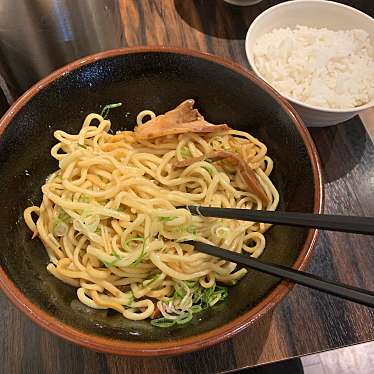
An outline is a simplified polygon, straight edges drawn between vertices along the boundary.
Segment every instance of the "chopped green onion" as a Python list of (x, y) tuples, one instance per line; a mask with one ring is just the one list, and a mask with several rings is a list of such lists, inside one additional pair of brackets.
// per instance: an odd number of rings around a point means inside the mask
[(120, 256), (113, 250), (111, 254), (111, 255), (115, 257), (119, 260), (123, 258)]
[(53, 223), (53, 235), (58, 236), (56, 237), (61, 237), (67, 234), (68, 228), (67, 224), (65, 222), (58, 218), (56, 218)]
[(111, 109), (122, 106), (122, 103), (113, 103), (115, 104), (110, 104), (105, 106), (102, 111), (100, 115), (105, 119), (106, 119)]
[(135, 297), (132, 291), (130, 291), (130, 298), (128, 302), (127, 303), (128, 306), (131, 306), (132, 302), (133, 303), (135, 299)]
[(190, 148), (184, 147), (183, 147), (180, 152), (182, 157), (185, 158), (191, 157), (192, 155), (190, 150), (188, 149)]
[(160, 219), (159, 220), (162, 222), (168, 222), (173, 220), (177, 218), (177, 216), (162, 216), (158, 218)]
[(71, 218), (69, 214), (64, 211), (66, 210), (61, 209), (58, 215), (58, 219), (59, 219), (65, 223), (69, 223), (71, 222)]
[(113, 261), (102, 261), (107, 268), (109, 268), (115, 266), (115, 262), (117, 262), (117, 259)]
[(78, 144), (78, 146), (82, 148), (87, 149), (87, 146), (86, 145)]
[(203, 296), (202, 300), (204, 304), (210, 307), (214, 305), (219, 301), (223, 300), (228, 296), (228, 292), (227, 287), (219, 286), (213, 286), (213, 287), (206, 289)]
[(81, 195), (78, 200), (79, 202), (88, 203), (91, 201), (90, 197), (86, 195)]
[(129, 265), (129, 266), (134, 267), (138, 265), (143, 259), (145, 256), (145, 240), (142, 238), (133, 238), (134, 240), (137, 239), (142, 239), (143, 244), (142, 249), (140, 254), (134, 262)]
[(212, 175), (214, 172), (213, 168), (209, 166), (202, 166), (203, 169), (207, 170), (210, 175)]
[(128, 266), (136, 266), (142, 261), (145, 256), (145, 248), (146, 242), (144, 238), (142, 237), (132, 237), (134, 238), (130, 238), (125, 241), (122, 246), (123, 246), (124, 250), (129, 251), (128, 246), (131, 241), (138, 241), (143, 243), (141, 252), (137, 259), (132, 263)]
[(196, 286), (197, 282), (195, 281), (184, 281), (187, 286), (187, 287), (192, 288), (194, 288)]
[[(176, 281), (174, 284), (174, 293), (172, 297), (163, 298), (163, 302), (168, 303), (174, 300), (180, 300), (186, 296), (186, 292), (192, 294), (192, 306), (187, 310), (181, 314), (174, 317), (176, 319), (170, 319), (164, 317), (151, 321), (151, 325), (159, 327), (171, 327), (175, 325), (180, 325), (188, 323), (192, 320), (194, 314), (199, 313), (213, 306), (218, 302), (225, 299), (228, 295), (227, 287), (215, 285), (206, 289), (201, 286), (198, 281)], [(178, 306), (181, 301), (176, 301), (174, 305)], [(189, 291), (186, 291), (185, 287), (189, 287)]]
[(221, 286), (216, 286), (216, 290), (221, 293), (221, 297), (222, 301), (224, 299), (228, 296), (228, 291), (227, 287)]
[(184, 297), (186, 293), (184, 289), (177, 283), (175, 281), (174, 286), (174, 290), (175, 290), (172, 298), (175, 299), (181, 298), (180, 299)]
[(179, 324), (185, 324), (191, 321), (192, 319), (192, 312), (189, 312), (187, 316), (183, 318), (179, 319), (176, 320), (176, 323)]
[(174, 295), (175, 293), (176, 298), (182, 298), (186, 295), (186, 291), (178, 285), (176, 285), (175, 287), (175, 291)]
[(193, 305), (190, 310), (191, 310), (191, 311), (193, 314), (201, 312), (203, 309), (201, 305)]
[(85, 208), (82, 212), (81, 217), (83, 219), (88, 217), (92, 215), (92, 209), (89, 207)]
[(212, 295), (214, 291), (215, 286), (211, 287), (206, 289), (205, 290), (202, 296), (202, 300), (204, 304), (209, 304), (208, 302)]
[(186, 228), (186, 232), (193, 234), (197, 234), (196, 233), (197, 230), (195, 226), (189, 226)]
[(100, 216), (97, 214), (92, 214), (92, 209), (89, 207), (83, 210), (79, 218), (73, 220), (73, 225), (75, 229), (76, 230), (81, 232), (88, 236), (95, 233), (100, 224)]
[(194, 292), (192, 298), (193, 304), (200, 305), (202, 303), (203, 293), (202, 289), (200, 285), (198, 285), (198, 286)]
[(130, 242), (134, 241), (134, 242), (138, 241), (140, 242), (144, 242), (144, 238), (142, 237), (133, 237), (126, 239), (122, 245), (123, 249), (127, 251), (130, 249), (128, 247)]
[(166, 328), (174, 326), (176, 323), (176, 321), (175, 320), (171, 320), (163, 317), (156, 319), (150, 321), (151, 325), (158, 327)]
[(147, 280), (143, 281), (143, 286), (146, 287), (150, 286), (153, 283), (157, 280), (158, 280), (161, 274), (160, 273), (153, 276), (153, 277)]
[(111, 262), (103, 261), (103, 262), (105, 266), (109, 268), (110, 267), (112, 267), (116, 265), (116, 263), (122, 259), (122, 257), (121, 257), (114, 251), (113, 250), (111, 254), (114, 258), (115, 256), (115, 260), (109, 261)]

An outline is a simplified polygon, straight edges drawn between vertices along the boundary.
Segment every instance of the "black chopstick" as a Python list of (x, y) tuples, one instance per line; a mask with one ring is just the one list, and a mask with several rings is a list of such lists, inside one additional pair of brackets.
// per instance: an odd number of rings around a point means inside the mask
[(344, 284), (328, 281), (314, 275), (276, 264), (266, 263), (256, 259), (234, 252), (229, 251), (218, 247), (203, 243), (194, 241), (186, 242), (192, 245), (199, 251), (210, 255), (243, 265), (256, 270), (275, 276), (292, 281), (298, 284), (311, 288), (361, 304), (370, 307), (374, 307), (374, 292)]
[(345, 216), (341, 215), (332, 215), (294, 212), (270, 211), (230, 208), (220, 208), (197, 206), (189, 206), (185, 207), (194, 215), (200, 215), (208, 217), (212, 217), (232, 219), (268, 223), (284, 225), (313, 228), (351, 233), (374, 235), (374, 217)]

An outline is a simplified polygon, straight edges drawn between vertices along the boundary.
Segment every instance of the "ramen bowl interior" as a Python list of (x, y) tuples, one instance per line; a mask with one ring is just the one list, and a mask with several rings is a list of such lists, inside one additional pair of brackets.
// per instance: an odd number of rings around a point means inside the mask
[[(290, 105), (269, 87), (253, 75), (228, 62), (195, 52), (161, 49), (136, 49), (111, 51), (86, 58), (62, 68), (34, 86), (7, 113), (0, 123), (0, 205), (2, 209), (0, 217), (0, 285), (11, 300), (38, 324), (66, 339), (93, 349), (127, 355), (152, 355), (181, 353), (205, 347), (226, 339), (251, 324), (279, 303), (289, 290), (289, 285), (274, 278), (251, 270), (236, 286), (230, 288), (228, 298), (223, 302), (203, 312), (188, 325), (167, 329), (152, 327), (148, 321), (130, 321), (113, 311), (89, 309), (77, 300), (75, 289), (54, 278), (47, 271), (48, 255), (39, 239), (31, 240), (31, 235), (22, 218), (23, 210), (32, 203), (41, 203), (41, 187), (50, 173), (57, 169), (57, 161), (50, 156), (50, 149), (55, 142), (53, 132), (58, 129), (77, 134), (85, 116), (91, 112), (99, 112), (107, 103), (122, 102), (124, 106), (110, 112), (113, 131), (134, 128), (137, 113), (146, 108), (162, 114), (187, 98), (194, 98), (201, 113), (212, 123), (228, 123), (232, 128), (247, 131), (265, 143), (275, 164), (272, 179), (280, 194), (279, 210), (307, 212), (320, 212), (322, 203), (322, 193), (319, 166), (315, 149), (309, 135)], [(303, 268), (310, 254), (316, 238), (316, 231), (284, 226), (274, 226), (266, 234), (267, 246), (260, 260)]]

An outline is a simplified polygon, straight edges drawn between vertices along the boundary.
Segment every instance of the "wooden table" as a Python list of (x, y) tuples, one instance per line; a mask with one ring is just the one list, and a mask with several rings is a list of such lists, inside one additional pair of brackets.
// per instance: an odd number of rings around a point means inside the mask
[[(66, 342), (37, 327), (0, 293), (0, 373), (88, 373), (213, 373), (266, 363), (367, 341), (374, 339), (374, 311), (364, 307), (297, 286), (275, 310), (272, 316), (260, 321), (256, 328), (247, 330), (231, 340), (206, 350), (173, 358), (139, 359), (127, 358), (93, 352)], [(144, 45), (161, 45), (187, 47), (220, 55), (233, 60), (248, 68), (244, 50), (244, 37), (250, 22), (261, 12), (278, 1), (264, 1), (256, 6), (243, 8), (227, 5), (220, 0), (195, 1), (191, 0), (122, 0), (122, 16), (124, 27), (124, 42), (125, 46)], [(374, 215), (374, 146), (361, 120), (357, 117), (347, 123), (333, 127), (310, 130), (318, 149), (321, 158), (325, 180), (326, 203), (325, 207), (326, 213)], [(367, 288), (374, 289), (374, 238), (357, 235), (325, 232), (321, 234), (308, 270), (327, 278)], [(370, 1), (361, 1), (350, 2), (369, 13), (372, 6)], [(368, 125), (374, 120), (373, 115), (366, 115), (365, 120)]]

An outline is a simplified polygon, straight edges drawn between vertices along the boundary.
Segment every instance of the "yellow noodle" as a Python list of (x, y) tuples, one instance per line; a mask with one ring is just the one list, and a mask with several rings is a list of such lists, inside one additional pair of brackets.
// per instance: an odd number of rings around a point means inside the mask
[[(59, 143), (52, 147), (51, 154), (59, 163), (59, 169), (49, 177), (42, 188), (43, 198), (41, 205), (25, 208), (24, 219), (34, 236), (39, 236), (51, 259), (46, 269), (55, 277), (77, 289), (77, 297), (83, 304), (96, 309), (114, 309), (128, 319), (139, 320), (150, 318), (158, 308), (164, 316), (176, 319), (192, 306), (191, 292), (185, 282), (193, 281), (203, 289), (215, 288), (216, 282), (232, 285), (246, 274), (246, 269), (238, 269), (235, 264), (197, 252), (182, 241), (197, 240), (256, 257), (260, 256), (267, 244), (263, 233), (271, 226), (267, 224), (192, 216), (188, 210), (176, 207), (190, 204), (253, 209), (276, 210), (280, 197), (269, 177), (273, 169), (273, 163), (264, 144), (246, 132), (231, 130), (218, 134), (198, 134), (194, 133), (175, 135), (148, 140), (137, 140), (133, 132), (125, 131), (110, 135), (110, 121), (93, 112), (86, 117), (79, 133), (75, 135), (58, 130), (54, 134)], [(218, 150), (237, 152), (256, 174), (269, 202), (265, 204), (247, 188), (245, 180), (233, 167), (223, 162), (210, 162), (199, 160), (184, 168), (174, 168), (172, 163)], [(170, 298), (178, 287), (183, 289), (184, 295), (173, 305)], [(146, 110), (138, 114), (137, 123), (141, 126), (145, 116), (155, 117), (154, 113)]]

